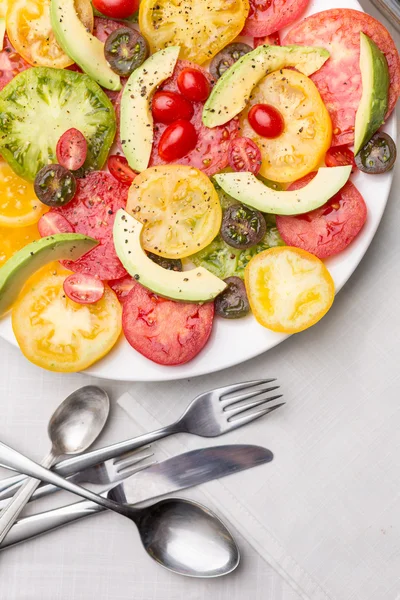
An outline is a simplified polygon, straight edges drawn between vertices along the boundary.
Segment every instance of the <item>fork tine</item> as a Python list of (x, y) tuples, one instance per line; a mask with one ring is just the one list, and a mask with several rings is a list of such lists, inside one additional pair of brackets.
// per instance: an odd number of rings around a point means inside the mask
[(231, 426), (231, 431), (237, 428), (252, 422), (257, 419), (274, 411), (284, 405), (285, 405), (285, 402), (279, 404), (272, 407), (266, 409), (260, 410), (254, 413), (250, 413), (249, 415), (245, 416), (229, 421), (229, 425)]
[(137, 466), (127, 467), (123, 470), (118, 472), (114, 479), (114, 482), (122, 481), (135, 474), (159, 462), (155, 460), (148, 463), (141, 465)]
[(278, 399), (282, 397), (282, 394), (277, 395), (270, 397), (264, 398), (250, 402), (228, 411), (226, 411), (226, 415), (229, 421), (231, 421), (233, 417), (244, 413), (255, 407), (261, 406), (268, 403)]
[(267, 388), (262, 388), (262, 389), (237, 396), (221, 400), (221, 404), (225, 404), (224, 410), (237, 403), (260, 395), (266, 393), (279, 389), (279, 385), (274, 386)]
[(234, 392), (244, 390), (248, 388), (255, 387), (259, 385), (263, 385), (276, 381), (276, 378), (272, 378), (270, 379), (266, 379), (254, 380), (230, 385), (223, 387), (218, 388), (214, 391), (222, 398), (225, 396)]
[(118, 462), (118, 466), (116, 468), (117, 473), (121, 473), (125, 471), (126, 469), (137, 464), (155, 455), (151, 452), (144, 455), (138, 456), (133, 456), (125, 458), (125, 459)]
[(140, 459), (142, 455), (141, 454), (142, 452), (151, 448), (151, 444), (129, 451), (125, 452), (122, 454), (113, 459), (113, 465), (116, 466), (121, 462), (122, 462), (126, 459), (131, 457)]

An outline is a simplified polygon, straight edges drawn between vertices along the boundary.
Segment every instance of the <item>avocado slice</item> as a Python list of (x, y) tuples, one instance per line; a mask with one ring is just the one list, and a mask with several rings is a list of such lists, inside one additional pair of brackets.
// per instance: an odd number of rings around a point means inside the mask
[(362, 97), (356, 114), (355, 127), (355, 133), (354, 154), (358, 154), (360, 151), (384, 122), (388, 107), (388, 97), (390, 81), (390, 77), (386, 57), (380, 50), (373, 40), (362, 32), (360, 34), (360, 67), (362, 78)]
[(175, 300), (190, 302), (206, 302), (212, 300), (226, 288), (226, 283), (202, 267), (182, 272), (171, 271), (163, 268), (150, 259), (141, 246), (141, 235), (144, 225), (121, 208), (116, 215), (113, 229), (114, 243), (117, 254), (123, 265), (130, 275), (140, 282), (143, 286), (162, 296)]
[(153, 119), (150, 108), (151, 97), (156, 88), (166, 79), (172, 75), (179, 55), (180, 48), (176, 46), (171, 46), (154, 54), (132, 73), (123, 91), (121, 103), (120, 136), (125, 155), (131, 168), (136, 171), (140, 172), (147, 168), (150, 158), (153, 140)]
[(104, 44), (89, 32), (88, 32), (78, 16), (75, 9), (74, 0), (51, 0), (50, 9), (51, 23), (53, 31), (58, 43), (66, 54), (80, 66), (82, 70), (95, 80), (98, 84), (107, 89), (116, 91), (121, 89), (121, 85), (120, 78), (110, 67), (104, 56)]
[(9, 310), (19, 294), (26, 280), (36, 271), (50, 262), (60, 260), (76, 260), (99, 244), (96, 240), (81, 234), (71, 233), (64, 234), (56, 234), (52, 236), (33, 241), (17, 252), (0, 268), (0, 317)]
[(307, 76), (319, 70), (331, 55), (324, 48), (300, 46), (273, 46), (263, 45), (244, 55), (226, 71), (217, 82), (204, 106), (202, 118), (204, 125), (210, 128), (225, 124), (244, 109), (253, 89), (263, 77), (274, 71), (288, 67), (294, 67), (299, 71)]
[(262, 212), (281, 215), (297, 215), (309, 212), (323, 205), (341, 189), (350, 177), (352, 166), (341, 166), (329, 168), (320, 168), (313, 180), (301, 189), (293, 191), (276, 191), (265, 185), (250, 172), (222, 173), (213, 177), (224, 191), (237, 200)]

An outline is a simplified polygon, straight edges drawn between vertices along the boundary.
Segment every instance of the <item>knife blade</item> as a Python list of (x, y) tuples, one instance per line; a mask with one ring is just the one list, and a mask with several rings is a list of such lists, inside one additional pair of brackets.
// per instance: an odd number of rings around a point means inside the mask
[[(155, 464), (129, 477), (124, 481), (108, 487), (104, 490), (102, 495), (107, 495), (111, 498), (124, 503), (134, 504), (191, 487), (254, 467), (263, 464), (271, 462), (274, 454), (269, 450), (260, 446), (248, 445), (221, 445), (187, 452)], [(9, 547), (90, 515), (107, 510), (92, 502), (85, 500), (59, 508), (39, 513), (20, 519), (12, 528), (0, 546), (0, 550)]]

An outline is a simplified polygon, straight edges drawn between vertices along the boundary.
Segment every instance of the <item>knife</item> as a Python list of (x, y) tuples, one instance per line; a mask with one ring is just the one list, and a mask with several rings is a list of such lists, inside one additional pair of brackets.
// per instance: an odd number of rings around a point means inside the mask
[[(273, 455), (271, 451), (263, 447), (251, 445), (221, 445), (187, 452), (153, 465), (129, 477), (123, 482), (107, 488), (102, 494), (122, 503), (136, 504), (143, 501), (191, 487), (269, 462), (273, 461)], [(102, 507), (89, 501), (82, 501), (20, 519), (12, 528), (2, 543), (0, 549), (9, 547), (90, 515), (107, 510)]]

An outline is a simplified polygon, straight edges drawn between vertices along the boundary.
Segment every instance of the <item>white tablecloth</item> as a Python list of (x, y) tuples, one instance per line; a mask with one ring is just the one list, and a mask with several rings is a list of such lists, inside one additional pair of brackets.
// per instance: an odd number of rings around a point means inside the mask
[[(103, 514), (2, 553), (0, 557), (0, 599), (10, 600), (170, 600), (211, 598), (215, 600), (299, 600), (299, 595), (237, 534), (242, 553), (242, 565), (232, 576), (212, 581), (189, 580), (175, 576), (153, 565), (141, 549), (135, 529), (121, 517)], [(385, 388), (383, 361), (396, 353), (400, 331), (398, 300), (400, 290), (399, 263), (392, 259), (387, 261), (389, 250), (399, 246), (400, 216), (399, 201), (400, 169), (398, 165), (390, 201), (377, 235), (360, 267), (338, 297), (332, 310), (319, 326), (292, 338), (267, 354), (228, 372), (211, 376), (204, 381), (214, 387), (228, 380), (261, 376), (268, 364), (268, 373), (275, 372), (284, 385), (286, 370), (298, 363), (302, 368), (301, 378), (308, 387), (310, 401), (318, 397), (321, 390), (314, 364), (304, 360), (304, 345), (312, 346), (314, 354), (327, 357), (329, 374), (346, 382), (342, 389), (349, 404), (361, 398), (365, 390), (375, 389), (377, 406), (380, 402), (380, 387)], [(18, 350), (0, 340), (0, 393), (2, 412), (0, 439), (39, 460), (46, 454), (49, 445), (45, 431), (48, 418), (60, 401), (73, 390), (94, 380), (84, 375), (59, 375), (41, 371), (23, 359)], [(114, 441), (132, 436), (132, 423), (114, 402), (110, 422), (101, 442)], [(358, 364), (353, 377), (347, 360), (342, 359), (344, 349), (350, 346), (356, 349), (354, 341), (365, 328), (369, 331), (369, 348), (363, 348), (363, 365)], [(100, 382), (107, 390), (114, 401), (125, 391), (132, 389), (131, 384)], [(367, 11), (378, 16), (369, 0), (361, 2)], [(190, 492), (190, 497), (204, 500), (201, 489)], [(165, 384), (166, 397), (180, 384)], [(393, 590), (391, 596), (375, 600), (395, 600), (400, 590)], [(400, 389), (398, 374), (393, 373), (392, 385)], [(41, 503), (41, 508), (54, 505), (53, 499)], [(400, 528), (400, 514), (395, 522), (390, 522), (392, 527)], [(330, 401), (335, 403), (335, 393), (332, 389)], [(157, 388), (148, 385), (149, 395)], [(398, 43), (400, 36), (391, 30)]]

